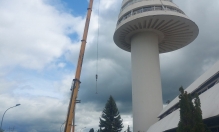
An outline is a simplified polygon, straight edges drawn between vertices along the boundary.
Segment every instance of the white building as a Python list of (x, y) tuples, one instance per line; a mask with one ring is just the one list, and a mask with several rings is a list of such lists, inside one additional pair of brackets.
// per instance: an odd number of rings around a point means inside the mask
[[(201, 107), (203, 114), (203, 119), (205, 123), (210, 128), (212, 132), (219, 132), (219, 60), (215, 65), (201, 76), (187, 88), (184, 90), (193, 95), (198, 92), (201, 102)], [(179, 98), (177, 97), (172, 101), (162, 110), (158, 116), (159, 119), (160, 117), (160, 120), (151, 126), (147, 132), (176, 132), (176, 128), (178, 124), (180, 118), (179, 107), (178, 102), (179, 104)]]

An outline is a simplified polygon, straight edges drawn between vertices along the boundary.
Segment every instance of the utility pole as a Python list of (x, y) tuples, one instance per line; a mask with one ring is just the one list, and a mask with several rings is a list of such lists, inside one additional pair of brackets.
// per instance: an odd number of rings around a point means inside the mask
[(77, 102), (81, 102), (76, 100), (77, 98), (79, 87), (81, 82), (80, 81), (81, 70), (82, 68), (83, 60), (86, 44), (86, 43), (88, 32), (90, 20), (93, 4), (93, 0), (90, 0), (89, 5), (89, 7), (87, 9), (87, 16), (84, 31), (83, 37), (81, 41), (81, 47), (78, 60), (76, 72), (75, 77), (75, 79), (73, 79), (72, 84), (71, 90), (72, 90), (71, 98), (70, 99), (68, 111), (67, 118), (65, 126), (65, 128), (64, 132), (71, 132), (71, 128), (73, 132), (75, 131), (74, 126), (75, 128), (75, 107)]

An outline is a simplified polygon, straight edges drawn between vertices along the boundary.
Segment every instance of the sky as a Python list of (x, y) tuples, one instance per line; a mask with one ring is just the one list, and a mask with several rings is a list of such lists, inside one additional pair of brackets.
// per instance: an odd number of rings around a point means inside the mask
[[(86, 15), (88, 0), (4, 0), (0, 0), (0, 105), (0, 115), (3, 115), (6, 109), (17, 104), (22, 104), (19, 106), (8, 110), (4, 117), (2, 128), (8, 132), (14, 128), (14, 132), (60, 132), (60, 128), (63, 130), (62, 124), (66, 119), (67, 110), (71, 92), (70, 89), (76, 68), (80, 46)], [(132, 128), (131, 74), (131, 56), (129, 52), (124, 51), (116, 46), (113, 40), (113, 36), (122, 0), (100, 0), (100, 6), (98, 0), (94, 0), (94, 4), (88, 36), (86, 49), (81, 77), (81, 84), (78, 97), (81, 103), (77, 104), (76, 115), (76, 132), (83, 131), (88, 131), (92, 128), (98, 130), (99, 118), (110, 95), (114, 97), (123, 120), (124, 130), (128, 125)], [(219, 0), (213, 0), (209, 1), (203, 0), (173, 0), (186, 14), (190, 18), (199, 26), (199, 37), (189, 45), (181, 49), (168, 53), (160, 54), (160, 65), (161, 71), (163, 104), (168, 100), (173, 100), (179, 93), (178, 89), (180, 86), (187, 87), (214, 64), (219, 60), (219, 16)], [(98, 86), (96, 95), (96, 82), (95, 78), (97, 66), (97, 42), (98, 44)], [(99, 37), (97, 37), (98, 31), (98, 19), (99, 17)], [(98, 6), (100, 12), (98, 17)]]

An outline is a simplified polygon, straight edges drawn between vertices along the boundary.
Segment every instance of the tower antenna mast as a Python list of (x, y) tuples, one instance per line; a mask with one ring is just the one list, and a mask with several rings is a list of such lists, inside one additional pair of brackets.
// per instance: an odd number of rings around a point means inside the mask
[(81, 102), (77, 100), (76, 101), (77, 97), (79, 88), (81, 82), (80, 81), (81, 72), (83, 61), (84, 54), (85, 50), (87, 37), (88, 33), (89, 26), (91, 15), (93, 4), (93, 0), (90, 0), (89, 5), (89, 7), (87, 9), (87, 15), (85, 25), (82, 41), (81, 39), (81, 46), (78, 60), (76, 72), (75, 77), (72, 82), (72, 86), (71, 88), (72, 92), (69, 104), (68, 112), (65, 127), (64, 132), (72, 132), (70, 131), (74, 132), (75, 131), (74, 126), (75, 128), (75, 107), (77, 102)]

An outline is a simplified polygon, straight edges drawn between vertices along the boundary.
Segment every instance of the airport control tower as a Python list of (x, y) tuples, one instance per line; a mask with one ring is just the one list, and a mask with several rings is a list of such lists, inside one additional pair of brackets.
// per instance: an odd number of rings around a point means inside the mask
[(132, 66), (132, 92), (133, 114), (133, 126), (134, 132), (146, 132), (149, 127), (153, 124), (158, 121), (157, 117), (161, 111), (163, 106), (161, 84), (160, 74), (159, 53), (164, 53), (176, 50), (181, 48), (189, 44), (197, 37), (199, 30), (196, 24), (188, 18), (184, 12), (175, 4), (170, 0), (123, 0), (120, 14), (119, 15), (116, 30), (114, 34), (114, 40), (117, 45), (122, 49), (131, 52)]

